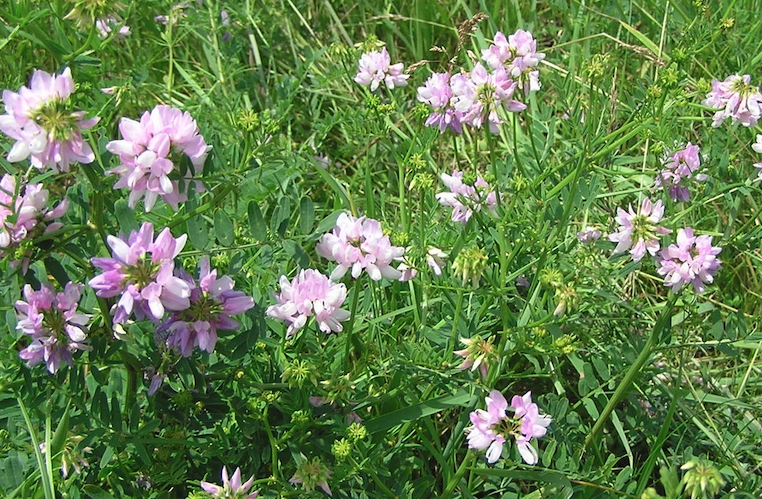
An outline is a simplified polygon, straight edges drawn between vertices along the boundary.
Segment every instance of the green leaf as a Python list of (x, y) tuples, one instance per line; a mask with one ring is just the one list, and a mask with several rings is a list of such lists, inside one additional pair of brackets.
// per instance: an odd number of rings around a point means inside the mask
[(267, 240), (267, 228), (257, 201), (250, 201), (247, 208), (250, 229), (253, 237), (258, 241), (262, 242)]
[(571, 483), (565, 474), (556, 471), (546, 470), (539, 470), (525, 471), (501, 469), (489, 468), (469, 468), (473, 473), (481, 475), (495, 476), (517, 480), (536, 481), (564, 487), (571, 487)]
[(300, 199), (300, 205), (299, 226), (301, 234), (309, 234), (311, 231), (314, 224), (315, 216), (314, 204), (310, 198), (305, 196)]
[(128, 206), (127, 201), (120, 199), (114, 204), (115, 215), (121, 231), (126, 234), (138, 229), (138, 224), (135, 217), (134, 210)]
[(68, 405), (62, 417), (57, 426), (51, 441), (50, 447), (52, 451), (52, 455), (54, 456), (61, 452), (68, 437), (69, 431), (69, 418)]
[(90, 484), (82, 485), (82, 491), (89, 497), (93, 499), (114, 499), (114, 496), (95, 485)]
[(66, 284), (71, 280), (68, 275), (66, 271), (61, 264), (59, 260), (51, 257), (47, 257), (44, 261), (45, 268), (48, 274), (53, 276), (61, 287), (65, 287)]
[(292, 240), (288, 239), (283, 241), (283, 245), (284, 249), (289, 256), (295, 261), (300, 268), (308, 268), (310, 265), (310, 259), (304, 250), (299, 244)]
[(385, 431), (395, 426), (422, 418), (442, 411), (452, 407), (459, 407), (464, 405), (473, 397), (469, 390), (463, 389), (452, 395), (448, 395), (436, 398), (394, 411), (369, 421), (365, 425), (369, 433), (376, 433)]
[(233, 224), (229, 216), (221, 209), (219, 209), (215, 212), (214, 217), (215, 231), (216, 237), (220, 244), (224, 246), (231, 246), (235, 240), (235, 236)]
[(273, 213), (270, 225), (271, 230), (281, 236), (284, 236), (287, 229), (291, 213), (291, 204), (289, 198), (284, 196), (279, 201)]
[(187, 220), (186, 224), (187, 228), (188, 237), (195, 249), (200, 250), (205, 248), (209, 241), (209, 232), (204, 219), (200, 214)]

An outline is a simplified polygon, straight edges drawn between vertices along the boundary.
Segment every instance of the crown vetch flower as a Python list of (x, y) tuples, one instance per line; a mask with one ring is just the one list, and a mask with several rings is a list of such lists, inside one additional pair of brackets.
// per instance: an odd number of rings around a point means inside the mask
[(217, 330), (237, 330), (241, 325), (229, 316), (241, 314), (254, 306), (254, 299), (240, 291), (233, 290), (234, 282), (228, 275), (217, 278), (217, 270), (210, 270), (209, 257), (200, 260), (200, 273), (198, 286), (188, 273), (181, 269), (175, 271), (176, 276), (187, 282), (190, 288), (189, 307), (172, 313), (157, 329), (156, 335), (159, 339), (165, 337), (168, 348), (177, 348), (183, 356), (189, 357), (195, 346), (209, 353), (213, 353), (218, 337)]
[(363, 54), (358, 63), (358, 71), (354, 79), (356, 83), (370, 87), (371, 91), (375, 91), (382, 81), (390, 90), (395, 87), (406, 86), (409, 75), (402, 73), (404, 67), (403, 63), (390, 64), (390, 55), (384, 46), (380, 51), (375, 51)]
[(493, 70), (504, 66), (511, 77), (521, 81), (526, 96), (531, 92), (539, 90), (541, 86), (539, 80), (539, 72), (536, 68), (545, 57), (545, 53), (537, 52), (536, 43), (532, 36), (531, 32), (519, 29), (507, 38), (502, 32), (497, 32), (494, 38), (494, 44), (487, 49), (482, 50), (482, 58)]
[(656, 224), (663, 218), (664, 208), (661, 199), (654, 203), (646, 197), (641, 203), (638, 213), (634, 212), (632, 206), (628, 206), (628, 212), (618, 207), (615, 219), (620, 226), (615, 233), (608, 235), (610, 241), (618, 243), (613, 253), (617, 254), (629, 250), (634, 261), (640, 261), (647, 252), (654, 256), (661, 246), (657, 234), (661, 235), (670, 233), (672, 231)]
[(470, 74), (462, 74), (454, 75), (451, 79), (451, 86), (453, 94), (452, 101), (453, 108), (463, 114), (462, 122), (475, 127), (480, 128), (486, 120), (492, 133), (499, 133), (498, 125), (504, 123), (497, 112), (501, 107), (512, 112), (519, 112), (526, 109), (526, 105), (512, 98), (518, 83), (511, 79), (505, 68), (501, 66), (490, 73), (478, 62)]
[(92, 258), (91, 263), (105, 272), (88, 281), (89, 285), (96, 290), (97, 296), (107, 298), (122, 294), (117, 304), (113, 320), (115, 324), (124, 324), (134, 311), (138, 319), (149, 317), (156, 320), (162, 319), (166, 310), (179, 311), (189, 308), (191, 287), (187, 282), (173, 275), (174, 269), (174, 259), (184, 247), (187, 238), (185, 234), (176, 239), (172, 237), (169, 228), (165, 228), (154, 240), (154, 229), (151, 223), (145, 222), (138, 231), (132, 231), (128, 238), (108, 236), (107, 241), (112, 250), (113, 258)]
[[(756, 138), (756, 142), (752, 146), (753, 150), (761, 154), (762, 154), (762, 134), (758, 134)], [(758, 180), (762, 180), (762, 162), (753, 164), (755, 165), (753, 166), (761, 170), (758, 173)]]
[[(197, 192), (204, 189), (202, 183), (193, 179), (201, 175), (208, 152), (211, 148), (200, 134), (195, 120), (187, 113), (166, 105), (158, 105), (152, 111), (143, 113), (139, 122), (126, 118), (120, 120), (119, 128), (123, 139), (109, 142), (106, 147), (108, 151), (118, 156), (121, 164), (106, 173), (121, 176), (113, 187), (130, 189), (129, 206), (134, 207), (141, 198), (145, 197), (145, 209), (150, 212), (159, 196), (176, 210), (179, 202), (187, 200), (187, 184), (193, 180)], [(190, 161), (192, 171), (176, 172), (176, 166), (182, 155), (186, 156)], [(180, 181), (170, 179), (171, 174), (182, 175), (186, 185), (181, 186)]]
[(712, 80), (712, 89), (701, 103), (705, 106), (718, 109), (713, 118), (713, 127), (719, 127), (727, 118), (731, 118), (734, 125), (737, 121), (748, 127), (756, 126), (762, 112), (762, 94), (757, 87), (751, 85), (751, 75), (740, 76), (735, 74), (727, 77), (724, 81)]
[(532, 439), (544, 436), (551, 421), (551, 417), (547, 415), (540, 415), (537, 405), (531, 402), (531, 391), (522, 396), (513, 396), (511, 406), (515, 414), (512, 418), (507, 415), (508, 403), (501, 393), (493, 389), (485, 400), (487, 404), (487, 410), (477, 409), (469, 414), (472, 426), (466, 428), (468, 445), (470, 449), (487, 450), (486, 456), (489, 463), (495, 463), (501, 456), (504, 444), (512, 436), (516, 441), (518, 450), (524, 461), (532, 466), (538, 462), (538, 453), (531, 444)]
[(291, 282), (283, 275), (280, 279), (280, 293), (275, 295), (278, 303), (267, 308), (266, 315), (283, 321), (288, 325), (287, 338), (291, 336), (305, 325), (309, 317), (314, 316), (321, 331), (327, 334), (344, 330), (341, 323), (351, 318), (349, 312), (340, 308), (347, 296), (346, 285), (332, 282), (328, 277), (313, 269), (307, 269), (301, 271)]
[(131, 33), (129, 26), (123, 24), (120, 20), (113, 16), (107, 16), (96, 20), (95, 23), (100, 38), (105, 39), (109, 37), (114, 29), (119, 28), (114, 38), (122, 39), (130, 35)]
[(665, 286), (671, 287), (673, 292), (680, 290), (685, 284), (692, 284), (697, 292), (704, 292), (704, 284), (713, 282), (713, 278), (721, 266), (721, 262), (716, 256), (721, 252), (723, 248), (712, 246), (712, 237), (707, 235), (695, 236), (691, 227), (687, 227), (678, 231), (676, 244), (671, 245), (661, 251), (657, 272), (665, 278)]
[(494, 348), (492, 337), (486, 340), (477, 335), (471, 338), (460, 338), (460, 342), (467, 348), (453, 352), (454, 354), (464, 358), (464, 360), (457, 368), (462, 370), (469, 369), (473, 371), (479, 368), (482, 378), (486, 379), (487, 377), (490, 364), (495, 362), (498, 358), (497, 352)]
[(453, 208), (451, 219), (456, 222), (466, 223), (471, 217), (474, 210), (479, 211), (485, 206), (494, 216), (497, 203), (496, 193), (490, 189), (490, 185), (480, 176), (476, 176), (476, 181), (471, 185), (464, 183), (464, 172), (454, 171), (452, 176), (444, 173), (439, 176), (450, 192), (436, 193), (436, 198), (441, 205)]
[(704, 181), (708, 179), (708, 175), (701, 173), (697, 173), (701, 165), (700, 156), (700, 147), (689, 142), (685, 147), (671, 154), (664, 164), (665, 168), (658, 174), (655, 180), (655, 187), (662, 190), (666, 184), (668, 187), (668, 191), (673, 201), (681, 201), (688, 202), (690, 195), (688, 186), (692, 180), (700, 181)]
[(393, 246), (388, 236), (384, 235), (380, 223), (376, 220), (365, 217), (356, 218), (343, 212), (338, 218), (336, 226), (331, 233), (324, 234), (316, 247), (317, 253), (326, 258), (339, 264), (329, 277), (334, 280), (340, 279), (350, 268), (352, 277), (356, 279), (364, 269), (372, 279), (377, 281), (383, 278), (398, 280), (403, 276), (402, 272), (391, 266), (392, 262), (401, 259), (405, 252), (403, 247)]
[(49, 193), (41, 184), (29, 184), (17, 187), (15, 177), (7, 174), (0, 179), (0, 255), (11, 254), (13, 267), (21, 262), (25, 272), (28, 266), (30, 256), (33, 250), (32, 241), (37, 237), (60, 229), (64, 225), (59, 222), (51, 222), (64, 215), (68, 207), (68, 201), (64, 200), (51, 210), (47, 208)]
[(293, 476), (288, 481), (293, 484), (302, 484), (303, 488), (308, 492), (313, 491), (317, 485), (327, 494), (333, 496), (327, 482), (328, 478), (333, 474), (317, 457), (309, 461), (305, 459), (297, 469)]
[(443, 133), (448, 127), (457, 133), (462, 133), (462, 126), (461, 121), (463, 114), (452, 107), (451, 100), (453, 94), (450, 85), (450, 73), (433, 73), (422, 86), (417, 89), (417, 97), (418, 101), (428, 104), (433, 110), (425, 122), (425, 126), (431, 126), (439, 129), (440, 133)]
[(85, 115), (84, 111), (72, 111), (70, 97), (75, 88), (70, 69), (66, 67), (61, 75), (53, 75), (36, 69), (31, 78), (29, 87), (22, 86), (18, 93), (7, 90), (3, 91), (2, 97), (5, 107), (6, 114), (0, 116), (0, 130), (16, 141), (7, 156), (8, 162), (19, 162), (29, 157), (34, 168), (43, 169), (49, 166), (55, 171), (67, 171), (73, 162), (90, 163), (94, 160), (94, 154), (90, 146), (83, 140), (81, 131), (89, 129), (98, 122), (99, 118), (84, 119)]
[(207, 493), (222, 499), (254, 499), (260, 494), (256, 491), (249, 493), (248, 492), (252, 485), (254, 480), (253, 476), (248, 479), (245, 483), (242, 483), (240, 467), (236, 469), (231, 480), (225, 467), (223, 467), (222, 474), (223, 485), (222, 486), (203, 481), (200, 482), (201, 488)]
[(20, 358), (25, 359), (30, 367), (36, 365), (44, 360), (49, 372), (55, 374), (63, 363), (72, 364), (72, 352), (89, 349), (86, 342), (88, 316), (76, 312), (83, 285), (68, 282), (63, 292), (56, 293), (50, 285), (43, 284), (40, 290), (36, 291), (28, 284), (24, 287), (23, 295), (26, 301), (18, 300), (15, 304), (18, 320), (17, 328), (31, 337), (31, 343), (19, 353)]

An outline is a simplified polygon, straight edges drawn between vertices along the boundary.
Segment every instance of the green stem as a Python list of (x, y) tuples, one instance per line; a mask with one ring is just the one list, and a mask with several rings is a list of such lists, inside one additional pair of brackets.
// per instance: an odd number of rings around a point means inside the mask
[(463, 460), (460, 465), (455, 474), (449, 481), (443, 493), (438, 499), (449, 499), (455, 489), (467, 470), (473, 458), (473, 453), (469, 452)]
[[(37, 463), (41, 476), (41, 480), (45, 499), (55, 499), (54, 484), (53, 485), (52, 473), (47, 473), (47, 467), (40, 448), (40, 443), (37, 437), (36, 432), (32, 423), (28, 412), (21, 398), (17, 394), (16, 399), (20, 408), (32, 440), (33, 449)], [(50, 453), (50, 449), (46, 448), (46, 453)]]
[(345, 330), (346, 343), (345, 354), (345, 371), (349, 372), (351, 364), (352, 335), (356, 318), (356, 313), (358, 301), (359, 287), (357, 284), (358, 280), (355, 280), (352, 285), (351, 289), (353, 294), (350, 312), (350, 319)]
[(271, 461), (272, 477), (274, 480), (278, 480), (278, 472), (279, 468), (278, 463), (278, 456), (277, 443), (274, 437), (271, 426), (269, 422), (269, 403), (265, 408), (262, 419), (264, 424), (265, 430), (267, 434), (271, 450)]

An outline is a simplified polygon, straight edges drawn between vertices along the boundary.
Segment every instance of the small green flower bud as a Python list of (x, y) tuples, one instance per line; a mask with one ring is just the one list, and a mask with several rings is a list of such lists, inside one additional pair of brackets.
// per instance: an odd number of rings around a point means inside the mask
[(351, 442), (344, 438), (342, 438), (333, 442), (331, 449), (332, 454), (340, 461), (346, 460), (351, 454), (353, 446)]
[(464, 286), (470, 280), (474, 288), (476, 288), (487, 266), (488, 259), (483, 249), (477, 247), (473, 247), (461, 252), (455, 259), (453, 266), (454, 273), (460, 276)]
[(366, 428), (362, 424), (354, 422), (348, 427), (347, 432), (349, 439), (353, 442), (357, 442), (363, 440), (367, 437), (368, 433)]
[(690, 491), (691, 495), (691, 499), (711, 499), (717, 495), (725, 484), (725, 481), (719, 471), (711, 461), (705, 460), (699, 458), (695, 458), (681, 466), (681, 469), (687, 471), (682, 479), (686, 492)]

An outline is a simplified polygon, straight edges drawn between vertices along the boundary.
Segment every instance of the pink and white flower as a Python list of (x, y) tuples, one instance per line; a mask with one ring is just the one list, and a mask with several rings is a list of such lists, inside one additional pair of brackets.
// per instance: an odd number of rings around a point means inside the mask
[(654, 203), (646, 197), (641, 203), (638, 213), (634, 212), (632, 206), (628, 206), (628, 212), (618, 207), (615, 219), (620, 226), (615, 233), (608, 235), (610, 241), (618, 243), (613, 253), (617, 254), (628, 250), (636, 262), (642, 259), (648, 251), (653, 257), (660, 248), (660, 243), (657, 235), (669, 234), (670, 230), (658, 225), (664, 214), (664, 208), (661, 199)]
[(242, 292), (233, 290), (235, 282), (228, 276), (217, 277), (217, 270), (210, 270), (209, 257), (201, 259), (199, 281), (197, 286), (191, 275), (181, 269), (175, 271), (176, 276), (188, 283), (191, 289), (188, 308), (172, 312), (169, 318), (156, 328), (156, 338), (165, 338), (168, 348), (175, 348), (185, 357), (189, 357), (195, 347), (212, 354), (218, 339), (217, 330), (237, 330), (241, 325), (230, 316), (240, 314), (254, 307), (254, 299)]
[(337, 219), (337, 223), (333, 231), (322, 236), (316, 247), (318, 254), (339, 264), (330, 275), (332, 280), (337, 280), (344, 276), (350, 268), (352, 277), (357, 279), (364, 269), (372, 279), (377, 281), (383, 278), (398, 280), (403, 276), (401, 271), (391, 266), (394, 261), (400, 261), (405, 252), (405, 248), (391, 245), (389, 237), (384, 234), (380, 223), (376, 220), (365, 217), (356, 218), (343, 212)]
[(688, 202), (690, 195), (688, 187), (693, 180), (698, 181), (705, 181), (710, 177), (703, 173), (697, 173), (701, 166), (700, 151), (700, 147), (689, 142), (684, 148), (677, 151), (672, 154), (666, 159), (664, 164), (665, 168), (658, 174), (655, 180), (655, 187), (662, 190), (666, 184), (668, 187), (668, 191), (673, 201), (681, 201)]
[(341, 323), (351, 318), (349, 312), (341, 308), (347, 296), (346, 285), (332, 282), (328, 277), (313, 269), (307, 269), (302, 271), (290, 282), (285, 275), (280, 277), (280, 293), (275, 295), (279, 303), (268, 307), (266, 312), (267, 316), (284, 321), (288, 325), (287, 338), (291, 337), (295, 332), (304, 327), (309, 317), (314, 317), (321, 331), (327, 334), (344, 331)]
[(482, 50), (482, 59), (494, 70), (504, 66), (511, 78), (522, 82), (522, 87), (527, 96), (532, 92), (540, 89), (539, 72), (536, 68), (545, 57), (545, 53), (537, 52), (536, 43), (530, 32), (520, 29), (507, 38), (502, 32), (497, 32), (494, 39), (494, 44), (487, 49)]
[(49, 166), (55, 171), (68, 171), (71, 164), (77, 162), (88, 164), (94, 160), (94, 154), (91, 148), (83, 139), (81, 132), (92, 127), (98, 122), (99, 118), (85, 119), (85, 111), (72, 111), (70, 97), (76, 87), (68, 67), (58, 76), (36, 69), (31, 78), (29, 87), (22, 86), (18, 93), (4, 89), (2, 96), (6, 114), (0, 116), (0, 130), (16, 141), (7, 156), (9, 162), (18, 162), (30, 157), (31, 165), (38, 169), (43, 169)]
[(205, 492), (213, 496), (222, 499), (254, 499), (260, 494), (256, 491), (248, 494), (248, 492), (253, 485), (254, 477), (250, 477), (244, 484), (242, 481), (240, 468), (236, 468), (231, 480), (225, 467), (223, 467), (222, 474), (223, 486), (210, 483), (205, 481), (201, 481), (200, 486)]
[(712, 237), (707, 235), (695, 236), (691, 227), (687, 227), (678, 231), (676, 244), (673, 244), (662, 250), (659, 256), (657, 272), (665, 278), (665, 286), (671, 287), (673, 292), (678, 292), (685, 284), (692, 284), (697, 292), (704, 292), (704, 284), (713, 282), (714, 276), (721, 266), (721, 262), (716, 256), (721, 252), (723, 248), (712, 246)]
[(471, 217), (474, 211), (481, 211), (484, 207), (494, 215), (497, 203), (497, 198), (494, 190), (490, 190), (490, 186), (481, 176), (477, 176), (475, 182), (471, 185), (464, 183), (464, 172), (454, 171), (452, 175), (444, 174), (439, 175), (441, 179), (450, 192), (436, 193), (436, 198), (441, 205), (453, 208), (451, 219), (456, 222), (466, 223)]
[(384, 46), (380, 51), (375, 51), (363, 54), (360, 59), (358, 65), (358, 71), (354, 79), (356, 83), (366, 86), (370, 86), (371, 91), (375, 91), (382, 81), (390, 89), (397, 87), (406, 86), (409, 75), (403, 73), (404, 66), (403, 63), (390, 64), (390, 55)]
[[(139, 122), (126, 118), (120, 120), (119, 128), (123, 139), (109, 142), (106, 147), (108, 151), (118, 156), (121, 164), (106, 173), (121, 176), (113, 187), (130, 189), (129, 206), (134, 209), (139, 199), (145, 197), (145, 209), (150, 212), (159, 196), (176, 210), (179, 202), (186, 201), (189, 183), (193, 182), (197, 191), (204, 190), (203, 184), (195, 179), (202, 174), (208, 152), (211, 148), (205, 142), (194, 119), (186, 112), (164, 105), (158, 105), (150, 112), (144, 113)], [(191, 171), (179, 171), (179, 163), (183, 155), (190, 159)], [(184, 186), (169, 176), (181, 175)]]
[(105, 39), (109, 37), (116, 28), (119, 28), (114, 38), (123, 39), (130, 35), (131, 33), (129, 26), (125, 25), (112, 15), (104, 18), (97, 19), (95, 23), (100, 38)]
[(718, 110), (715, 114), (713, 120), (713, 127), (719, 127), (727, 118), (731, 118), (734, 125), (738, 121), (744, 126), (751, 127), (756, 126), (762, 112), (762, 95), (758, 87), (751, 85), (751, 75), (740, 76), (736, 74), (727, 77), (724, 81), (712, 80), (712, 89), (701, 104)]
[(133, 312), (139, 320), (146, 317), (161, 321), (166, 310), (177, 311), (189, 308), (190, 302), (191, 286), (184, 280), (173, 275), (174, 271), (174, 259), (182, 250), (187, 239), (185, 234), (176, 239), (172, 237), (169, 228), (165, 228), (154, 240), (154, 229), (151, 223), (145, 222), (137, 232), (133, 230), (128, 238), (108, 236), (107, 241), (112, 250), (113, 258), (92, 258), (91, 263), (105, 272), (88, 281), (89, 285), (96, 290), (97, 296), (107, 298), (115, 297), (121, 293), (121, 297), (116, 305), (113, 320), (114, 324), (124, 324)]
[(45, 284), (36, 292), (28, 283), (23, 290), (25, 301), (19, 299), (15, 304), (18, 321), (17, 328), (31, 337), (31, 343), (19, 353), (20, 358), (25, 359), (30, 367), (36, 365), (44, 360), (49, 372), (54, 375), (63, 363), (72, 365), (72, 353), (78, 350), (88, 350), (87, 341), (87, 330), (88, 316), (76, 312), (83, 285), (68, 282), (63, 292), (56, 293), (50, 285)]
[(470, 74), (459, 74), (452, 76), (450, 83), (453, 95), (451, 102), (454, 109), (462, 114), (461, 122), (480, 129), (486, 120), (491, 132), (496, 134), (499, 132), (498, 125), (504, 123), (498, 112), (501, 108), (511, 112), (519, 112), (526, 109), (526, 105), (514, 99), (513, 94), (519, 83), (511, 79), (505, 68), (501, 66), (490, 73), (478, 62)]
[(453, 94), (450, 84), (450, 73), (435, 73), (430, 76), (423, 85), (417, 89), (417, 97), (418, 101), (428, 104), (433, 110), (425, 122), (425, 126), (431, 126), (439, 129), (440, 133), (443, 133), (448, 127), (457, 133), (462, 133), (462, 126), (461, 121), (463, 114), (452, 107), (451, 102)]

